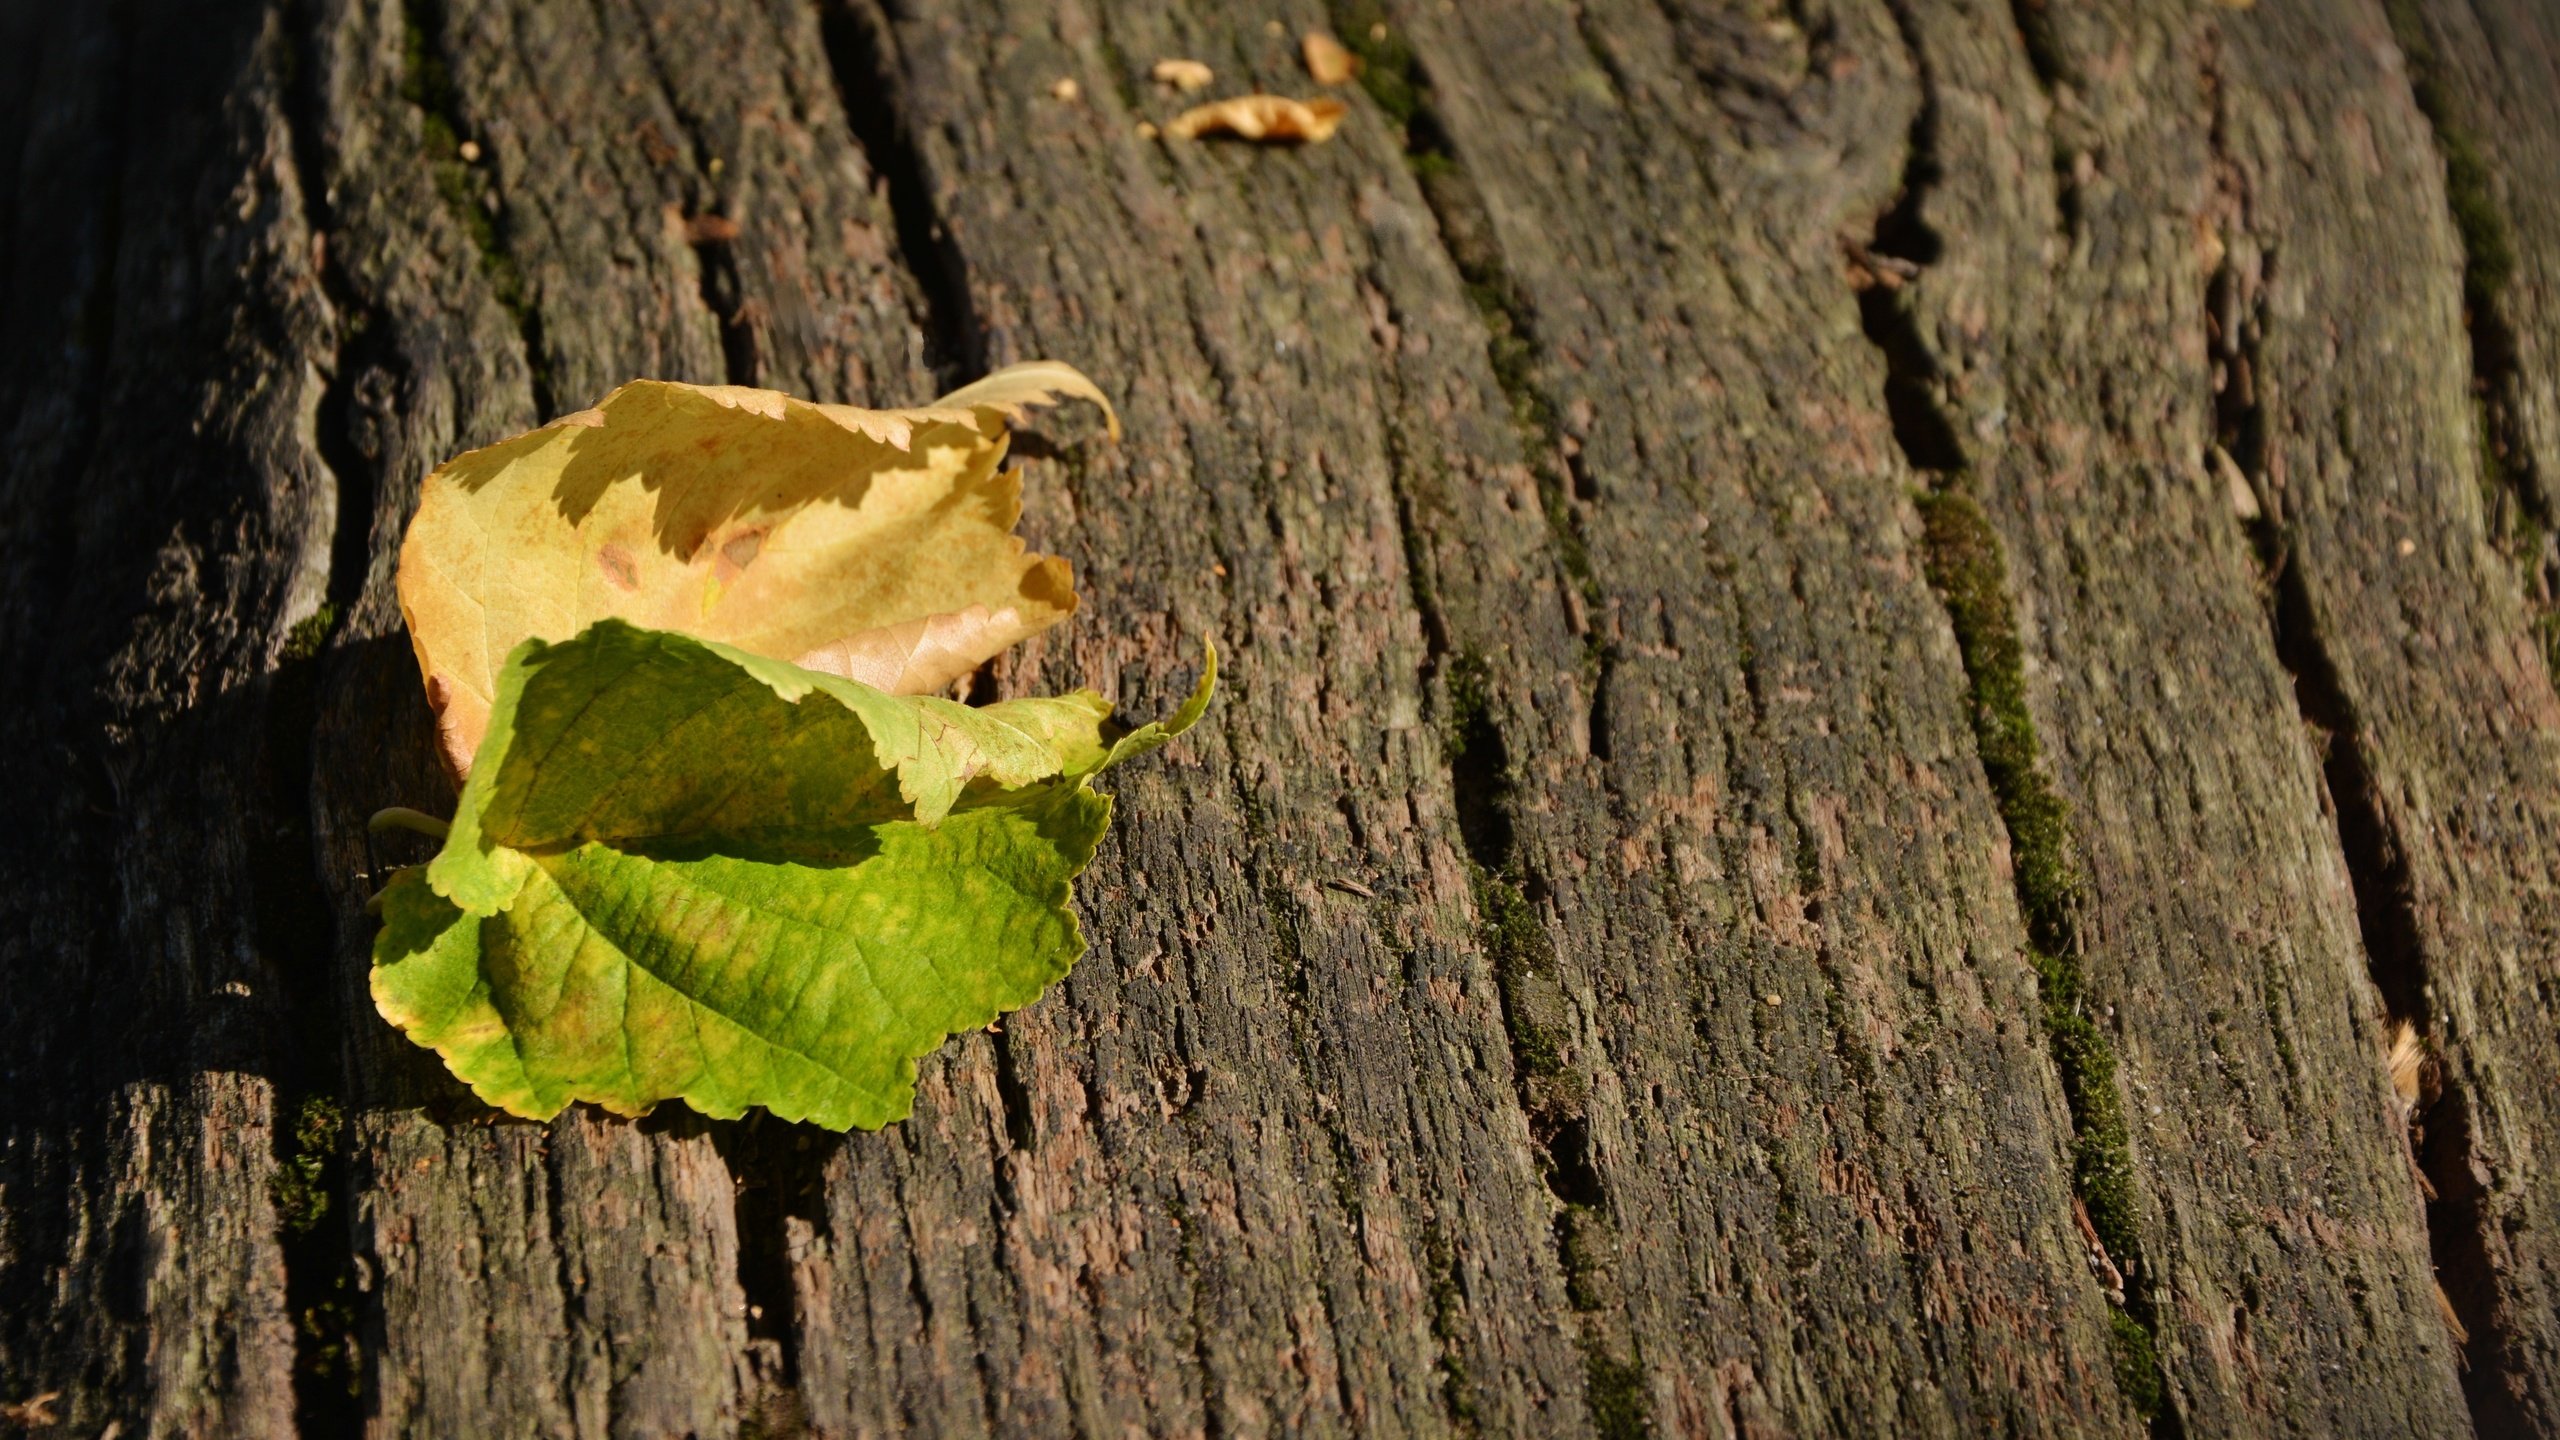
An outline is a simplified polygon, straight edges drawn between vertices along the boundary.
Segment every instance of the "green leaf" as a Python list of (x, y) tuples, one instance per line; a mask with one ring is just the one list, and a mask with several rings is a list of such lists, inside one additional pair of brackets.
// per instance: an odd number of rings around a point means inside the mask
[(387, 890), (371, 988), (379, 1009), (493, 1105), (537, 1119), (582, 1099), (631, 1115), (674, 1097), (721, 1118), (759, 1104), (788, 1119), (872, 1129), (909, 1113), (918, 1056), (1039, 996), (1082, 952), (1068, 891), (1107, 827), (1111, 803), (1088, 787), (1092, 776), (1189, 728), (1214, 689), (1214, 651), (1197, 692), (1169, 719), (1113, 737), (1107, 703), (1089, 692), (973, 708), (931, 697), (898, 697), (705, 640), (605, 620), (567, 642), (521, 644), (500, 673), (490, 726), (441, 854)]

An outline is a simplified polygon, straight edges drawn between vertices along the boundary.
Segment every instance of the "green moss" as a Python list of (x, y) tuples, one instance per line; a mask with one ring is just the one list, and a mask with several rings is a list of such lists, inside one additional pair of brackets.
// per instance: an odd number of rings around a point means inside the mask
[(1799, 816), (1794, 826), (1795, 836), (1793, 867), (1799, 893), (1809, 900), (1822, 894), (1822, 879), (1819, 847), (1812, 827)]
[(1446, 711), (1442, 725), (1444, 758), (1454, 764), (1472, 754), (1482, 755), (1498, 746), (1498, 734), (1492, 728), (1489, 666), (1479, 655), (1461, 654), (1452, 658), (1446, 672)]
[(2531, 459), (2515, 426), (2517, 342), (2499, 304), (2516, 265), (2515, 240), (2496, 193), (2492, 166), (2457, 105), (2458, 79), (2447, 72), (2428, 35), (2418, 0), (2384, 0), (2389, 21), (2406, 61), (2414, 100), (2430, 124), (2443, 159), (2447, 205), (2462, 247), (2466, 323), (2472, 334), (2479, 478), (2493, 541), (2502, 546), (2519, 569), (2523, 592), (2534, 601), (2533, 627), (2551, 666), (2560, 670), (2560, 617), (2542, 597), (2554, 577), (2546, 573), (2545, 542), (2552, 519), (2530, 472)]
[(2428, 35), (2416, 0), (2386, 0), (2385, 8), (2397, 43), (2405, 55), (2414, 100), (2432, 127), (2444, 162), (2447, 204), (2464, 250), (2465, 298), (2476, 310), (2491, 305), (2512, 277), (2515, 261), (2514, 241), (2494, 192), (2493, 169), (2453, 104), (2450, 79)]
[(1408, 167), (1418, 180), (1427, 184), (1445, 179), (1457, 173), (1456, 162), (1445, 153), (1427, 151), (1407, 154)]
[(1535, 1092), (1543, 1094), (1559, 1086), (1572, 1090), (1580, 1077), (1569, 1071), (1562, 1058), (1561, 995), (1552, 943), (1518, 884), (1509, 876), (1478, 869), (1473, 876), (1482, 941), (1493, 964), (1496, 982), (1503, 996), (1506, 1021), (1514, 1059)]
[(1144, 103), (1139, 88), (1139, 75), (1123, 48), (1113, 39), (1107, 36), (1100, 40), (1099, 49), (1116, 96), (1124, 110), (1134, 114), (1143, 112)]
[(2132, 1405), (2145, 1420), (2157, 1419), (2167, 1406), (2164, 1374), (2151, 1330), (2124, 1311), (2114, 1311), (2110, 1318), (2110, 1344), (2114, 1355), (2117, 1381)]
[(2489, 165), (2468, 135), (2459, 130), (2438, 130), (2445, 157), (2449, 205), (2465, 247), (2465, 296), (2475, 308), (2492, 304), (2513, 275), (2514, 245), (2491, 189)]
[(1342, 0), (1331, 7), (1332, 21), (1338, 37), (1361, 61), (1360, 83), (1377, 105), (1400, 125), (1410, 126), (1424, 108), (1418, 62), (1408, 42), (1388, 21), (1385, 12), (1374, 0)]
[(2048, 1036), (2073, 1120), (2074, 1184), (2108, 1253), (2121, 1264), (2140, 1255), (2127, 1126), (2116, 1082), (2116, 1060), (2104, 1036), (2078, 1008), (2047, 998), (2045, 1018)]
[(1450, 761), (1460, 829), (1468, 852), (1468, 874), (1476, 911), (1478, 937), (1492, 968), (1522, 1106), (1544, 1151), (1550, 1185), (1558, 1184), (1560, 1160), (1550, 1147), (1556, 1135), (1585, 1112), (1590, 1082), (1566, 1062), (1564, 1050), (1570, 1019), (1553, 942), (1531, 899), (1516, 856), (1508, 804), (1512, 783), (1500, 734), (1493, 721), (1486, 669), (1477, 657), (1461, 655), (1452, 660), (1443, 685), (1447, 712), (1444, 745)]
[[(437, 191), (473, 246), (497, 301), (521, 329), (532, 323), (529, 285), (504, 245), (492, 201), (495, 195), (485, 174), (460, 158), (462, 135), (460, 94), (447, 64), (430, 39), (423, 0), (412, 0), (404, 6), (402, 97), (419, 111), (421, 141)], [(529, 346), (529, 357), (539, 364), (538, 354)]]
[(363, 1374), (355, 1308), (347, 1294), (347, 1281), (342, 1274), (334, 1284), (335, 1297), (300, 1309), (295, 1318), (301, 1336), (297, 1348), (297, 1363), (304, 1392), (335, 1390), (351, 1400), (362, 1396)]
[(1464, 1294), (1456, 1276), (1454, 1251), (1435, 1223), (1426, 1228), (1425, 1257), (1430, 1279), (1431, 1331), (1439, 1347), (1443, 1405), (1457, 1431), (1469, 1435), (1480, 1432), (1480, 1413), (1471, 1378), (1461, 1352), (1465, 1336)]
[(1526, 460), (1536, 481), (1541, 505), (1560, 564), (1588, 607), (1598, 609), (1602, 598), (1588, 550), (1568, 503), (1567, 478), (1560, 467), (1563, 433), (1557, 413), (1540, 388), (1536, 375), (1538, 352), (1526, 302), (1518, 293), (1492, 240), (1491, 223), (1474, 188), (1454, 159), (1437, 152), (1427, 152), (1414, 158), (1415, 173), (1441, 227), (1443, 239), (1485, 332), (1487, 364), (1506, 402)]
[(1802, 1209), (1793, 1191), (1784, 1181), (1777, 1152), (1772, 1148), (1767, 1157), (1768, 1168), (1777, 1181), (1772, 1210), (1772, 1228), (1791, 1273), (1801, 1275), (1810, 1273), (1818, 1262)]
[(310, 660), (317, 656), (335, 625), (337, 614), (334, 604), (324, 602), (315, 612), (295, 624), (288, 633), (280, 654), (283, 662), (292, 663)]
[(1569, 1302), (1579, 1311), (1592, 1314), (1603, 1309), (1607, 1301), (1608, 1277), (1615, 1260), (1616, 1238), (1614, 1225), (1603, 1211), (1593, 1206), (1568, 1202), (1557, 1219), (1559, 1253), (1566, 1279)]
[[(1965, 490), (1952, 486), (1916, 497), (1925, 527), (1925, 560), (1931, 582), (1944, 600), (1964, 660), (1977, 747), (2010, 840), (2016, 890), (2030, 936), (2029, 958), (2037, 976), (2047, 1038), (2072, 1119), (2073, 1187), (2109, 1255), (2130, 1277), (2144, 1276), (2128, 1130), (2111, 1045), (2090, 1016), (2074, 918), (2082, 893), (2073, 855), (2070, 811), (2039, 766), (2039, 748), (2027, 699), (2023, 654), (2006, 588), (2005, 559), (1988, 518)], [(2120, 1376), (2129, 1399), (2147, 1416), (2159, 1414), (2164, 1384), (2152, 1342), (2149, 1295), (2137, 1282), (2125, 1308), (2111, 1313)]]
[(2006, 595), (2004, 558), (1987, 518), (1969, 495), (1952, 487), (1919, 496), (1930, 578), (1946, 603), (1970, 683), (1973, 728), (1984, 767), (2010, 833), (2020, 901), (2034, 941), (2053, 956), (2073, 952), (2072, 918), (2080, 886), (2070, 856), (2068, 809), (2038, 768), (2039, 751), (2026, 691), (2022, 650)]
[(1652, 1432), (1644, 1370), (1639, 1363), (1615, 1359), (1597, 1339), (1585, 1338), (1586, 1399), (1595, 1431), (1604, 1440), (1638, 1440)]
[(1460, 829), (1466, 843), (1480, 938), (1493, 967), (1514, 1055), (1530, 1106), (1542, 1110), (1579, 1101), (1583, 1082), (1563, 1062), (1564, 1003), (1552, 941), (1525, 892), (1517, 864), (1508, 806), (1513, 786), (1506, 753), (1493, 715), (1489, 669), (1480, 657), (1464, 653), (1450, 658), (1444, 677), (1443, 750), (1451, 769)]
[(290, 1234), (299, 1235), (312, 1231), (327, 1214), (331, 1203), (327, 1172), (338, 1148), (338, 1138), (344, 1123), (343, 1108), (327, 1096), (311, 1096), (301, 1103), (292, 1132), (292, 1154), (283, 1162), (269, 1185), (281, 1226)]
[(2512, 529), (2511, 552), (2519, 565), (2527, 568), (2528, 574), (2542, 567), (2550, 533), (2541, 517), (2528, 510), (2518, 516)]
[[(1374, 101), (1404, 130), (1407, 161), (1485, 330), (1487, 361), (1507, 402), (1540, 493), (1542, 511), (1562, 568), (1589, 610), (1597, 612), (1603, 600), (1588, 550), (1568, 503), (1567, 479), (1559, 467), (1562, 433), (1555, 411), (1535, 382), (1537, 349), (1528, 306), (1505, 270), (1482, 200), (1457, 157), (1447, 149), (1445, 133), (1430, 105), (1428, 87), (1411, 48), (1374, 0), (1339, 0), (1330, 9), (1336, 33), (1362, 61), (1361, 82)], [(1595, 681), (1601, 660), (1597, 635), (1586, 635), (1582, 660), (1586, 681)]]

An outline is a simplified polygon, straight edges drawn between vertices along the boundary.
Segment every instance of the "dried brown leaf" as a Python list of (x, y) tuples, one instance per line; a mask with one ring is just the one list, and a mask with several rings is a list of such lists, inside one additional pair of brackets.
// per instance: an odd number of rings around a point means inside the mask
[(1067, 617), (1078, 603), (1065, 561), (1028, 552), (1012, 531), (1020, 513), (1020, 471), (1003, 468), (1009, 420), (1068, 396), (1102, 401), (1099, 389), (1069, 366), (1037, 361), (1003, 370), (925, 407), (890, 412), (812, 403), (767, 390), (640, 380), (619, 388), (596, 407), (452, 460), (428, 478), (402, 550), (397, 588), (436, 717), (439, 749), (456, 778), (466, 773), (488, 723), (499, 667), (522, 639), (564, 640), (606, 617), (702, 637), (909, 694), (936, 691), (1008, 646)]
[(1361, 61), (1350, 50), (1329, 34), (1321, 31), (1310, 31), (1302, 38), (1302, 55), (1311, 78), (1320, 85), (1333, 86), (1347, 84), (1358, 75)]
[(1193, 108), (1169, 122), (1164, 131), (1177, 138), (1192, 139), (1211, 134), (1229, 134), (1245, 140), (1267, 143), (1320, 143), (1330, 138), (1348, 112), (1344, 103), (1326, 97), (1305, 101), (1258, 93), (1210, 103)]

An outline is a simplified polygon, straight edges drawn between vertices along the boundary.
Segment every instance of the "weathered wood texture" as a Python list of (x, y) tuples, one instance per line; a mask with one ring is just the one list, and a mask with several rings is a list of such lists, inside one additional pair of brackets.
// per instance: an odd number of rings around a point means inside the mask
[[(0, 1430), (140, 1434), (2560, 1434), (2560, 707), (2551, 678), (2560, 452), (2560, 20), (2533, 0), (1916, 0), (884, 5), (886, 0), (285, 0), (0, 7), (1, 782), (15, 803), (0, 881)], [(1002, 693), (1095, 682), (1143, 713), (1186, 688), (1202, 635), (1226, 648), (1232, 678), (1208, 724), (1117, 783), (1122, 819), (1078, 894), (1092, 952), (1043, 1003), (926, 1061), (915, 1118), (878, 1135), (573, 1112), (546, 1127), (496, 1120), (370, 1013), (364, 899), (415, 847), (365, 834), (375, 808), (446, 805), (389, 580), (400, 529), (434, 463), (647, 374), (893, 404), (1040, 354), (1084, 367), (1121, 401), (1125, 444), (1068, 415), (1031, 436), (1029, 534), (1078, 566), (1088, 609), (981, 680)], [(1147, 79), (1157, 57), (1203, 59), (1227, 89), (1306, 90), (1296, 37), (1326, 26), (1369, 67), (1338, 139), (1298, 151), (1145, 136), (1185, 102)]]

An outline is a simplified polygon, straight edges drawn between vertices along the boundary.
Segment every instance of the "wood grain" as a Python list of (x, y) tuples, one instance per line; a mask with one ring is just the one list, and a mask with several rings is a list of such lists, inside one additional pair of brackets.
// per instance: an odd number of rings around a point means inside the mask
[[(100, 8), (1, 3), (0, 465), (0, 778), (19, 807), (0, 870), (0, 1399), (1, 1429), (124, 1434), (2560, 1434), (2552, 875), (2560, 731), (2549, 660), (2554, 499), (2554, 27), (2522, 0), (1996, 5), (1983, 0), (1138, 4), (441, 0), (126, 0)], [(1143, 714), (1185, 693), (1212, 638), (1230, 681), (1204, 725), (1115, 784), (1120, 820), (1078, 893), (1091, 952), (1047, 1000), (925, 1061), (913, 1120), (844, 1138), (752, 1118), (499, 1120), (371, 1016), (365, 898), (421, 848), (363, 825), (383, 805), (448, 805), (389, 582), (417, 483), (437, 462), (647, 375), (896, 404), (1036, 355), (1076, 363), (1114, 394), (1127, 441), (1069, 411), (1026, 435), (1029, 539), (1078, 567), (1086, 611), (981, 677), (1002, 695), (1091, 682)], [(1299, 37), (1338, 32), (1368, 67), (1339, 136), (1304, 149), (1155, 138), (1188, 98), (1150, 80), (1158, 58), (1208, 63), (1219, 93), (1310, 93)], [(2404, 1024), (2430, 1057), (2404, 1098), (2385, 1057)]]

